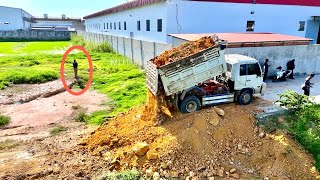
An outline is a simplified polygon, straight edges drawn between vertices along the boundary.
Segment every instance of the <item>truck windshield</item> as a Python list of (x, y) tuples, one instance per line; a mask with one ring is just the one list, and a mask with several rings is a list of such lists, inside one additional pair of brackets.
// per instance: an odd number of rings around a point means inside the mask
[(256, 64), (244, 64), (240, 65), (240, 76), (251, 75), (255, 75), (260, 76), (261, 74), (261, 72), (260, 67), (258, 63), (254, 63)]

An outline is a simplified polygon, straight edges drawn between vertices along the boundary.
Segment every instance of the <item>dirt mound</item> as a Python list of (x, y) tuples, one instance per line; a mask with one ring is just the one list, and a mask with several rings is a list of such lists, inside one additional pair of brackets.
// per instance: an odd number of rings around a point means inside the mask
[(159, 67), (169, 63), (172, 62), (177, 61), (194, 54), (199, 52), (203, 50), (213, 46), (215, 43), (212, 37), (203, 37), (198, 40), (185, 43), (176, 48), (166, 51), (165, 52), (154, 59), (154, 64), (155, 64)]
[[(90, 153), (106, 162), (109, 170), (120, 170), (129, 169), (135, 167), (147, 174), (151, 175), (155, 172), (164, 177), (180, 177), (184, 178), (189, 177), (207, 178), (214, 177), (219, 179), (228, 177), (237, 178), (261, 178), (282, 179), (315, 179), (318, 173), (313, 167), (313, 160), (302, 149), (280, 132), (273, 135), (267, 135), (260, 129), (255, 126), (255, 120), (251, 115), (255, 105), (243, 106), (232, 104), (220, 106), (225, 112), (224, 116), (220, 116), (215, 112), (213, 107), (209, 108), (189, 114), (182, 114), (178, 112), (173, 112), (173, 118), (166, 121), (160, 126), (156, 125), (152, 119), (158, 119), (159, 106), (153, 102), (157, 106), (138, 107), (130, 111), (126, 114), (123, 114), (98, 129), (87, 139), (82, 144), (83, 148), (88, 149)], [(145, 144), (137, 156), (136, 151), (136, 144)], [(147, 102), (152, 103), (155, 99), (149, 97)], [(144, 147), (146, 143), (149, 147)]]

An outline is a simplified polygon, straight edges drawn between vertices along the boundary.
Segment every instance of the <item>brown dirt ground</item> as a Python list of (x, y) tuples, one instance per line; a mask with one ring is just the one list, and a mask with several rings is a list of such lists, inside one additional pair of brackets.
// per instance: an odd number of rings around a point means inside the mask
[[(158, 172), (164, 177), (175, 177), (199, 179), (206, 179), (210, 177), (217, 179), (235, 178), (246, 179), (261, 179), (267, 177), (271, 179), (315, 179), (320, 175), (313, 167), (314, 159), (289, 137), (280, 131), (262, 137), (258, 137), (263, 130), (255, 126), (255, 119), (252, 114), (259, 111), (255, 108), (262, 104), (266, 106), (267, 102), (257, 99), (249, 106), (241, 106), (234, 103), (218, 106), (226, 112), (223, 117), (216, 114), (212, 107), (189, 114), (182, 114), (176, 111), (172, 111), (173, 118), (166, 118), (162, 125), (158, 125), (158, 118), (165, 118), (160, 112), (161, 104), (149, 95), (149, 107), (142, 106), (134, 108), (127, 113), (118, 116), (92, 132), (92, 128), (79, 124), (74, 124), (66, 131), (57, 136), (52, 136), (45, 138), (35, 138), (24, 142), (20, 145), (9, 150), (0, 150), (0, 154), (5, 151), (7, 160), (3, 161), (5, 165), (0, 167), (0, 178), (5, 179), (47, 179), (51, 178), (74, 179), (95, 179), (104, 172), (111, 170), (125, 170), (134, 167), (145, 173)], [(132, 147), (138, 142), (145, 142), (149, 144), (150, 150), (156, 152), (158, 158), (154, 160), (148, 160), (145, 156), (137, 157), (132, 151)], [(209, 124), (214, 123), (220, 122), (216, 126)]]
[[(123, 115), (117, 117), (113, 120), (96, 130), (93, 135), (83, 142), (84, 148), (89, 150), (91, 154), (105, 161), (108, 165), (107, 169), (113, 170), (128, 169), (135, 167), (145, 172), (155, 171), (159, 172), (161, 176), (181, 177), (185, 178), (189, 176), (201, 178), (207, 178), (211, 177), (220, 178), (232, 177), (237, 178), (261, 178), (268, 177), (272, 179), (315, 179), (319, 175), (313, 166), (314, 162), (312, 158), (291, 139), (279, 131), (273, 134), (268, 134), (262, 137), (259, 137), (263, 130), (255, 126), (255, 119), (253, 115), (255, 108), (255, 105), (262, 100), (256, 100), (253, 104), (246, 106), (242, 106), (235, 104), (230, 104), (218, 106), (225, 111), (224, 117), (220, 117), (212, 108), (207, 108), (191, 114), (180, 114), (178, 111), (173, 113), (173, 118), (167, 121), (161, 126), (155, 125), (154, 121), (150, 121), (150, 116), (146, 115), (146, 107), (138, 107)], [(144, 142), (148, 143), (150, 147), (150, 151), (156, 151), (159, 157), (155, 160), (148, 160), (145, 156), (139, 157), (133, 153), (132, 148), (138, 142)], [(210, 125), (209, 121), (220, 121), (217, 126)], [(148, 112), (152, 118), (156, 112)], [(229, 172), (232, 168), (236, 169), (234, 173)]]

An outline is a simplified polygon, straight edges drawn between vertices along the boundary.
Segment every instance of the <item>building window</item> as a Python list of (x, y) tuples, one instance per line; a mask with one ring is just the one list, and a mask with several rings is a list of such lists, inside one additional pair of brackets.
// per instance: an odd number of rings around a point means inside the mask
[(137, 30), (140, 31), (141, 29), (141, 25), (140, 21), (137, 21)]
[(127, 30), (126, 23), (125, 21), (124, 24), (124, 30)]
[(304, 31), (305, 29), (305, 21), (299, 21), (299, 27), (298, 31)]
[(146, 20), (146, 31), (150, 31), (150, 20)]
[(106, 29), (105, 22), (104, 24), (104, 29)]
[(158, 32), (162, 32), (162, 19), (158, 19), (157, 22), (157, 30)]
[(114, 29), (112, 27), (112, 23), (110, 23), (110, 29)]
[(119, 30), (121, 30), (121, 22), (118, 23), (119, 26)]
[(248, 32), (253, 32), (254, 30), (254, 25), (255, 21), (247, 21), (247, 25), (246, 30)]
[(107, 24), (107, 29), (109, 29), (109, 23), (105, 23)]
[(117, 29), (116, 26), (116, 22), (114, 22), (114, 29), (116, 30)]

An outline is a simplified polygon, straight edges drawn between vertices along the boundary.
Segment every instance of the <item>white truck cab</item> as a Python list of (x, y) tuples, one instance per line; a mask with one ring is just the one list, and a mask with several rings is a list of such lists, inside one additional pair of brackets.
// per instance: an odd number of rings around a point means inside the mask
[(228, 84), (232, 86), (234, 90), (237, 91), (245, 89), (250, 89), (252, 90), (252, 94), (257, 94), (255, 95), (261, 94), (261, 96), (266, 88), (266, 84), (263, 81), (263, 77), (262, 70), (260, 66), (258, 61), (255, 59), (247, 56), (236, 54), (226, 54), (225, 56), (225, 60), (227, 64), (227, 75), (232, 84)]

